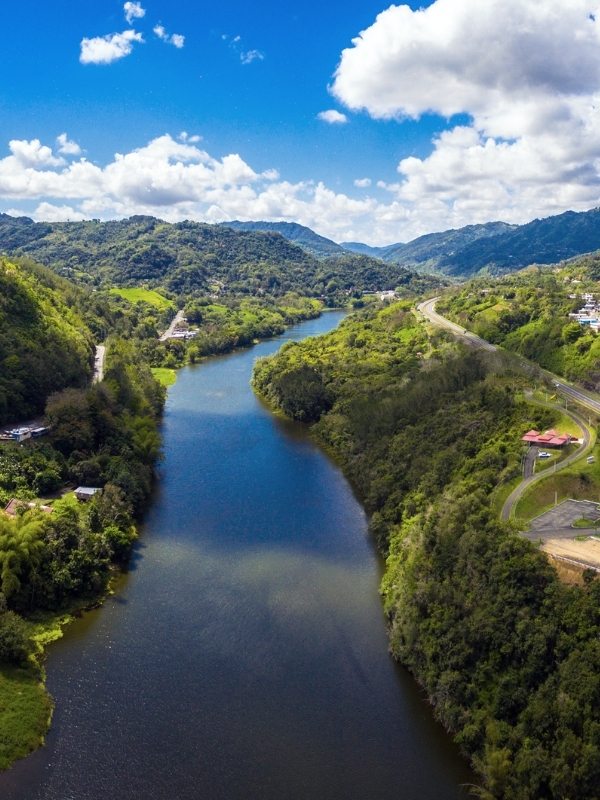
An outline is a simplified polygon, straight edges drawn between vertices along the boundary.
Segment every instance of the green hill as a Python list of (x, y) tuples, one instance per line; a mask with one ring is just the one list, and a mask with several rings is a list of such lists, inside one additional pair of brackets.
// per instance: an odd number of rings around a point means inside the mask
[(309, 228), (298, 223), (258, 221), (243, 222), (237, 221), (222, 223), (222, 227), (227, 227), (237, 231), (252, 231), (280, 233), (283, 237), (296, 244), (318, 258), (322, 258), (334, 255), (342, 255), (346, 252), (344, 247), (316, 233)]
[(330, 298), (334, 302), (347, 293), (392, 289), (402, 285), (410, 289), (413, 278), (420, 290), (424, 281), (400, 266), (381, 262), (363, 255), (346, 254), (318, 259), (276, 232), (236, 231), (229, 227), (192, 222), (172, 224), (151, 217), (135, 216), (127, 220), (103, 222), (97, 221), (50, 223), (34, 223), (28, 219), (0, 215), (0, 250), (32, 257), (68, 278), (94, 286), (106, 286), (162, 288), (179, 295), (216, 292), (223, 294), (267, 294), (279, 296), (291, 291), (304, 295)]
[(82, 386), (90, 379), (93, 347), (91, 333), (74, 308), (77, 291), (50, 271), (24, 261), (19, 263), (0, 258), (0, 425), (42, 412), (48, 395), (67, 386)]
[(437, 268), (448, 275), (470, 276), (487, 267), (496, 272), (513, 271), (534, 264), (553, 264), (572, 257), (600, 249), (600, 208), (585, 212), (569, 212), (543, 219), (537, 219), (527, 224), (510, 229), (496, 236), (470, 243), (454, 253), (448, 253), (439, 260)]

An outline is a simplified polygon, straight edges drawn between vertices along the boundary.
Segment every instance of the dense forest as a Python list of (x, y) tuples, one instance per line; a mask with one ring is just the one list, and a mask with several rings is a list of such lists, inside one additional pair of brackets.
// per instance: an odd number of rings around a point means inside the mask
[(388, 562), (382, 586), (393, 655), (411, 670), (426, 691), (438, 718), (454, 736), (482, 778), (481, 797), (511, 800), (592, 800), (600, 796), (600, 581), (590, 579), (582, 588), (562, 585), (543, 554), (498, 519), (489, 505), (496, 483), (519, 473), (522, 430), (549, 424), (548, 411), (516, 400), (514, 389), (521, 379), (499, 355), (464, 352), (442, 332), (428, 339), (407, 304), (396, 304), (383, 311), (368, 310), (325, 337), (287, 345), (277, 354), (256, 364), (254, 379), (255, 390), (290, 417), (311, 424), (314, 435), (339, 459), (370, 514), (372, 532)]
[[(95, 600), (105, 590), (114, 566), (126, 564), (137, 535), (135, 521), (142, 513), (152, 487), (155, 463), (160, 453), (159, 421), (165, 394), (132, 343), (114, 337), (108, 341), (105, 380), (88, 388), (67, 388), (49, 396), (45, 414), (52, 428), (51, 436), (28, 442), (26, 446), (6, 443), (0, 447), (0, 507), (13, 499), (13, 516), (0, 513), (0, 730), (0, 770), (39, 744), (48, 724), (48, 699), (40, 682), (41, 670), (37, 640), (61, 613)], [(80, 484), (103, 490), (87, 503), (79, 502), (70, 490)]]
[(83, 323), (74, 302), (75, 289), (49, 271), (30, 263), (16, 263), (0, 258), (0, 425), (16, 418), (26, 418), (42, 411), (46, 397), (52, 392), (68, 386), (83, 386), (91, 377), (93, 345), (91, 332)]
[(570, 380), (578, 381), (594, 390), (600, 390), (600, 339), (594, 331), (569, 317), (569, 313), (579, 310), (584, 303), (581, 294), (592, 293), (600, 300), (600, 255), (593, 254), (555, 268), (532, 268), (495, 280), (481, 278), (445, 294), (438, 303), (438, 311), (488, 340), (513, 351)]
[(105, 285), (136, 286), (144, 283), (153, 288), (160, 286), (176, 295), (207, 294), (254, 295), (267, 294), (278, 296), (291, 292), (313, 297), (324, 297), (331, 306), (346, 301), (348, 295), (399, 287), (416, 291), (440, 286), (438, 279), (418, 275), (398, 266), (362, 255), (350, 254), (319, 259), (289, 241), (278, 233), (234, 230), (228, 227), (192, 222), (170, 224), (154, 218), (138, 216), (122, 221), (100, 222), (35, 223), (27, 218), (17, 218), (2, 214), (0, 218), (0, 251), (29, 256), (73, 280), (98, 287)]

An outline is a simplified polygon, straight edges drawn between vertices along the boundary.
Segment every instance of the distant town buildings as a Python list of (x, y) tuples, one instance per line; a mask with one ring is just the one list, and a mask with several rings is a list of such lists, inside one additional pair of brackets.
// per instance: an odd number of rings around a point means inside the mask
[[(569, 317), (577, 321), (580, 325), (588, 327), (597, 334), (600, 330), (600, 307), (593, 293), (582, 293), (581, 298), (584, 304), (578, 311), (570, 313)], [(569, 296), (570, 299), (577, 299), (577, 295), (572, 295)]]

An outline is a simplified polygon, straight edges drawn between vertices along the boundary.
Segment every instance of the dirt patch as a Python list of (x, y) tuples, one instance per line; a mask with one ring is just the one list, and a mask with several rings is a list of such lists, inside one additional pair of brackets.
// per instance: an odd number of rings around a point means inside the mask
[(542, 544), (542, 550), (553, 556), (562, 560), (566, 560), (566, 563), (575, 562), (574, 566), (580, 565), (582, 569), (590, 567), (600, 571), (600, 539), (596, 538), (589, 538), (583, 541), (579, 541), (572, 539), (557, 539), (549, 538)]

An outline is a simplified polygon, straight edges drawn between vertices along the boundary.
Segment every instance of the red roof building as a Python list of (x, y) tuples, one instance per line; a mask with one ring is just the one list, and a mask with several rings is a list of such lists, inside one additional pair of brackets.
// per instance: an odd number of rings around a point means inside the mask
[(567, 434), (562, 434), (555, 430), (551, 429), (542, 434), (542, 433), (532, 429), (522, 437), (522, 441), (532, 445), (546, 447), (561, 448), (573, 441), (577, 441), (577, 438)]

